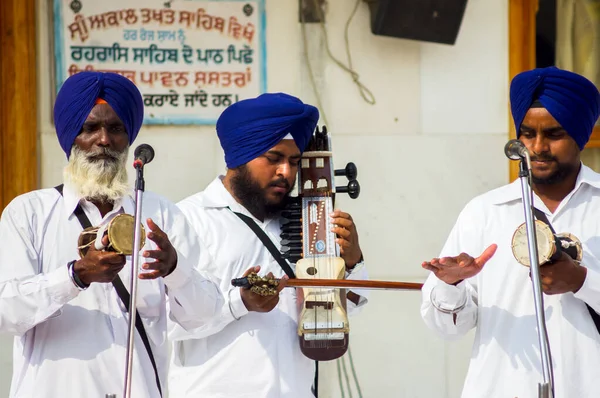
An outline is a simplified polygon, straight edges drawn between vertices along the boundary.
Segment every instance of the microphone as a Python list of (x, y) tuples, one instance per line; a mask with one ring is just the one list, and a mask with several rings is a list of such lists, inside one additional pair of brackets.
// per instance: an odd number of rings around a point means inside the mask
[(509, 159), (514, 160), (519, 160), (527, 157), (528, 151), (524, 144), (520, 141), (516, 139), (511, 139), (513, 140), (508, 141), (504, 149), (505, 154)]
[(133, 164), (135, 168), (140, 168), (149, 163), (153, 160), (154, 156), (154, 150), (150, 145), (146, 144), (141, 144), (135, 149), (134, 154), (135, 159)]

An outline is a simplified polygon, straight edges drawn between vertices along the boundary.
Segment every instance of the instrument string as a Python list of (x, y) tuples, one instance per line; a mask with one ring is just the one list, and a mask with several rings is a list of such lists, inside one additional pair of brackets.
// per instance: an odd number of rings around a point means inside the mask
[[(328, 272), (329, 278), (333, 279), (337, 277), (334, 274), (334, 260), (336, 256), (336, 251), (335, 234), (331, 231), (332, 225), (329, 214), (325, 214), (327, 221), (327, 234), (328, 234), (332, 244), (331, 245), (332, 250), (328, 251), (328, 257), (327, 261), (328, 265)], [(335, 291), (331, 288), (327, 294), (331, 301), (328, 313), (328, 328), (330, 332), (333, 328), (333, 316), (335, 301)], [(326, 200), (328, 205), (324, 213), (329, 213), (333, 206), (332, 205), (333, 203), (331, 193), (331, 189), (328, 189), (327, 194)], [(330, 345), (333, 343), (330, 341)], [(329, 338), (327, 341), (329, 342)]]
[[(317, 337), (318, 335), (318, 311), (319, 307), (317, 305), (313, 306), (314, 318), (314, 334), (315, 336), (314, 345), (316, 348), (320, 348), (320, 342)], [(311, 248), (313, 252), (312, 257), (312, 266), (315, 271), (311, 275), (313, 279), (318, 275), (320, 271), (318, 270), (317, 263), (317, 259), (315, 254), (316, 248), (316, 232), (315, 234), (315, 238), (312, 243), (312, 248)], [(320, 300), (321, 289), (315, 289), (313, 292), (315, 302)], [(315, 227), (318, 232), (319, 223)], [(312, 201), (312, 206), (316, 205)], [(316, 185), (313, 187), (316, 188)]]
[[(307, 238), (310, 239), (314, 236), (311, 243), (309, 240), (309, 254), (311, 257), (312, 267), (315, 272), (309, 273), (309, 277), (315, 279), (320, 273), (317, 266), (317, 260), (315, 252), (316, 250), (316, 235), (318, 232), (319, 225), (318, 220), (318, 213), (313, 215), (317, 217), (317, 223), (314, 228), (316, 228), (311, 237), (310, 230), (310, 221), (313, 206), (316, 206), (314, 199), (308, 199), (306, 204), (307, 210), (307, 219), (309, 223), (309, 228), (307, 228)], [(320, 348), (320, 342), (318, 339), (318, 312), (319, 308), (317, 305), (313, 305), (313, 333), (315, 337), (308, 345), (314, 348)], [(311, 291), (312, 295), (311, 299), (317, 303), (320, 299), (321, 289), (313, 289)], [(313, 189), (316, 188), (313, 180)]]

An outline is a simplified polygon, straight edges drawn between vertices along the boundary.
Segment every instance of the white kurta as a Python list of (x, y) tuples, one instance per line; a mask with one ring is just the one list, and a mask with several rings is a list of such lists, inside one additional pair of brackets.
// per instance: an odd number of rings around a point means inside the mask
[[(277, 277), (282, 277), (284, 273), (279, 265), (249, 227), (234, 214), (232, 210), (252, 217), (279, 248), (280, 238), (280, 219), (257, 220), (228, 193), (219, 176), (204, 191), (189, 197), (178, 204), (205, 243), (213, 261), (204, 261), (210, 267), (205, 270), (219, 278), (227, 302), (219, 316), (215, 317), (209, 326), (197, 329), (194, 333), (187, 333), (175, 324), (170, 327), (169, 337), (174, 343), (169, 379), (171, 397), (236, 398), (305, 398), (312, 397), (311, 388), (314, 376), (314, 363), (300, 352), (297, 329), (296, 289), (286, 288), (280, 294), (280, 300), (275, 309), (268, 313), (248, 312), (241, 299), (240, 289), (231, 287), (231, 279), (239, 277), (251, 266), (261, 265), (261, 275), (271, 272)], [(367, 275), (364, 266), (358, 266), (348, 278), (365, 279)], [(348, 311), (356, 309), (355, 305), (348, 301)]]
[[(0, 223), (0, 332), (15, 335), (11, 398), (104, 397), (108, 392), (122, 396), (124, 384), (128, 322), (123, 305), (111, 283), (93, 283), (84, 291), (78, 290), (68, 276), (67, 263), (78, 258), (77, 243), (82, 227), (73, 212), (79, 199), (65, 186), (64, 198), (54, 189), (39, 190), (17, 197), (4, 210)], [(139, 280), (137, 307), (150, 341), (165, 393), (168, 361), (167, 338), (167, 318), (171, 317), (188, 328), (197, 327), (222, 308), (223, 300), (217, 285), (194, 269), (200, 258), (200, 243), (183, 216), (175, 205), (151, 193), (145, 193), (142, 214), (146, 230), (145, 219), (150, 218), (167, 233), (178, 254), (178, 265), (170, 276), (153, 280)], [(132, 379), (132, 397), (159, 397), (153, 369), (140, 337), (136, 332)], [(92, 225), (100, 225), (103, 219), (95, 205), (82, 200), (82, 206)], [(129, 196), (117, 203), (105, 219), (115, 212), (135, 213), (134, 200)], [(130, 257), (119, 275), (128, 289), (130, 283), (131, 262)], [(154, 249), (156, 245), (147, 238), (145, 249)], [(170, 298), (170, 314), (167, 313), (165, 290)]]
[[(537, 387), (543, 380), (532, 287), (528, 268), (519, 264), (512, 255), (511, 242), (513, 233), (524, 220), (520, 180), (492, 191), (473, 199), (461, 213), (440, 256), (454, 256), (464, 252), (476, 257), (491, 243), (498, 244), (497, 252), (478, 275), (454, 287), (438, 280), (432, 272), (423, 289), (422, 315), (427, 325), (447, 339), (458, 338), (473, 328), (477, 328), (470, 364), (462, 395), (463, 398), (538, 398)], [(600, 398), (600, 336), (586, 307), (585, 302), (600, 313), (600, 175), (582, 165), (575, 188), (552, 214), (538, 197), (533, 198), (535, 206), (545, 213), (557, 233), (570, 232), (582, 241), (584, 252), (582, 264), (588, 269), (587, 277), (581, 289), (576, 294), (544, 295), (544, 305), (554, 370), (556, 398)], [(456, 308), (467, 299), (467, 306), (458, 313), (455, 325), (452, 315), (439, 312), (431, 305), (430, 294), (434, 286), (436, 303), (443, 308)]]

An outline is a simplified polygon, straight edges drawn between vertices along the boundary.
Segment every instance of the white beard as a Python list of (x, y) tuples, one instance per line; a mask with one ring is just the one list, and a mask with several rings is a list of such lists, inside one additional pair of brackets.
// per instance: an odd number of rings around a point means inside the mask
[[(103, 202), (113, 202), (125, 196), (129, 191), (128, 177), (126, 167), (126, 163), (128, 155), (128, 147), (121, 153), (106, 148), (92, 152), (85, 152), (75, 145), (73, 145), (68, 164), (65, 168), (63, 173), (64, 183), (71, 188), (80, 196), (87, 199), (99, 200)], [(91, 159), (101, 154), (110, 155), (111, 159)]]

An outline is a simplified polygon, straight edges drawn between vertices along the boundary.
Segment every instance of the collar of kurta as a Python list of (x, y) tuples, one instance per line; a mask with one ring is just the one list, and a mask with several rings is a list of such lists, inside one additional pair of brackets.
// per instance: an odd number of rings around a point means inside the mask
[[(85, 199), (76, 194), (74, 189), (65, 184), (63, 190), (63, 201), (65, 208), (66, 212), (65, 213), (68, 220), (74, 213), (75, 209), (80, 202), (85, 202)], [(135, 204), (132, 197), (129, 194), (116, 202), (113, 207), (113, 210), (123, 208), (123, 212), (127, 214), (134, 214), (135, 210)]]
[(224, 177), (223, 175), (219, 175), (210, 183), (204, 191), (204, 194), (202, 198), (202, 206), (209, 208), (222, 208), (231, 207), (236, 205), (241, 207), (224, 186), (222, 181)]
[[(492, 193), (492, 203), (496, 205), (502, 205), (513, 201), (522, 199), (521, 183), (520, 179), (517, 179), (508, 185), (498, 189)], [(573, 191), (578, 190), (582, 184), (589, 185), (600, 190), (600, 175), (581, 163), (581, 168), (577, 178), (575, 187)]]

